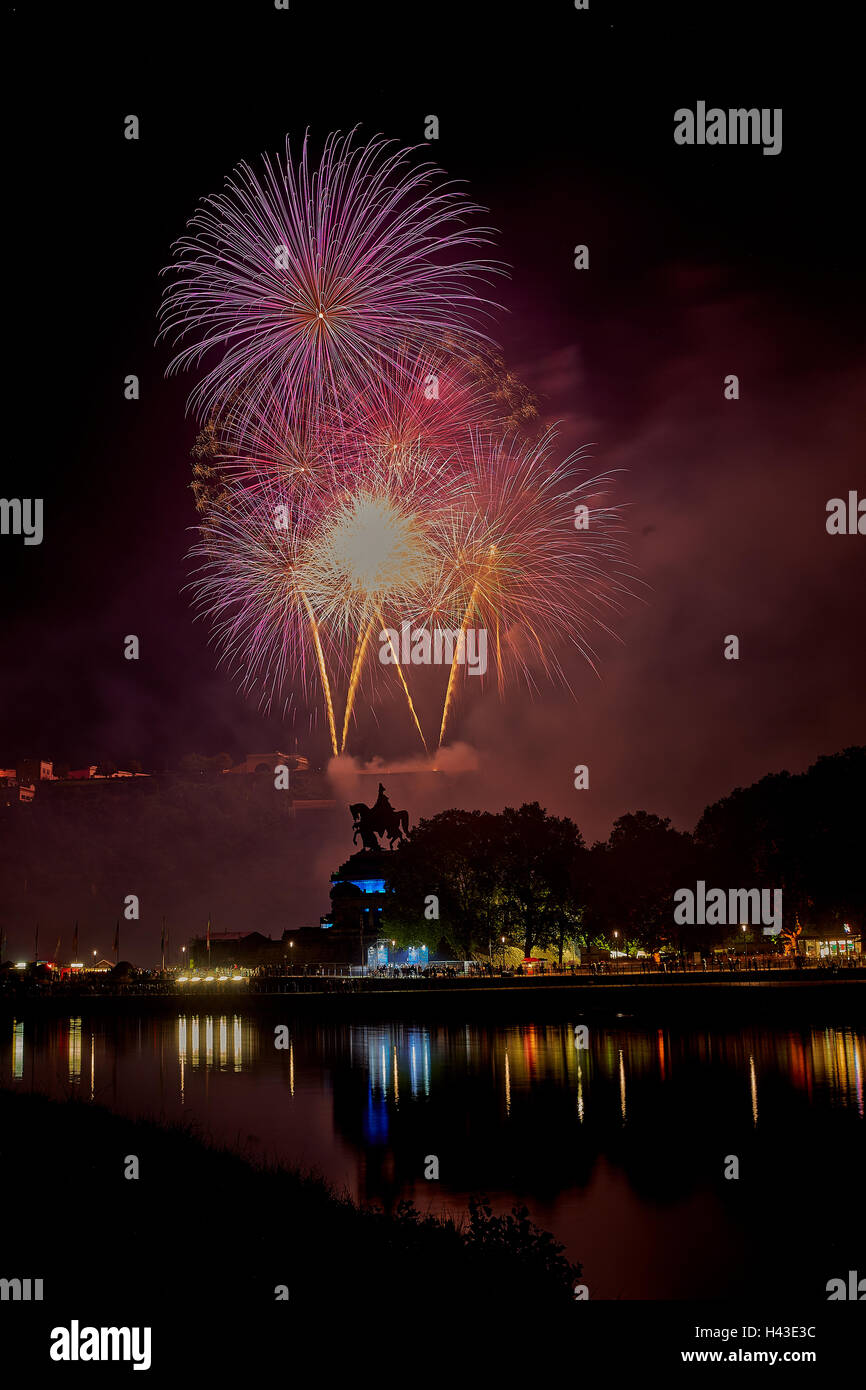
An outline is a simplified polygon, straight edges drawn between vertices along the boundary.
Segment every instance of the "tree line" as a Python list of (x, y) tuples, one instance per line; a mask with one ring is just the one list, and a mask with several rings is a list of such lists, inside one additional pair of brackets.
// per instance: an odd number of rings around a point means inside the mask
[(708, 886), (782, 889), (784, 930), (811, 924), (837, 928), (843, 921), (862, 929), (864, 913), (863, 862), (866, 746), (819, 758), (805, 773), (773, 773), (707, 807), (691, 832), (677, 830), (668, 819), (641, 810), (616, 819), (607, 840), (587, 845), (574, 821), (550, 815), (536, 802), (497, 812), (450, 810), (421, 821), (395, 853), (390, 875), (391, 890), (382, 918), (390, 934), (403, 945), (426, 943), (435, 948), (444, 936), (459, 957), (497, 952), (503, 939), (528, 955), (552, 948), (562, 954), (575, 947), (606, 946), (689, 949), (724, 944), (732, 929), (675, 925), (673, 893), (704, 879)]

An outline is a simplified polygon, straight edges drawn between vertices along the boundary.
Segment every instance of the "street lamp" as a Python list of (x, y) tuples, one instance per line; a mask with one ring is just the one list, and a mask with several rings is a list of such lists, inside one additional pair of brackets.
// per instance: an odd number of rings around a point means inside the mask
[(618, 970), (618, 955), (616, 945), (617, 940), (618, 942), (618, 930), (614, 929), (613, 933), (615, 945), (614, 948), (614, 969), (616, 973)]
[(505, 943), (506, 939), (504, 935), (501, 937), (502, 949), (502, 972), (504, 975), (505, 961)]

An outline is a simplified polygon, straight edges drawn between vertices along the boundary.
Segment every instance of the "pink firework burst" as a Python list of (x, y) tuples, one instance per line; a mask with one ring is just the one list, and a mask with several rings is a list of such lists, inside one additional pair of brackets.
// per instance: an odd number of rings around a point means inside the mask
[(189, 555), (198, 561), (192, 585), (196, 612), (208, 621), (220, 658), (246, 694), (258, 689), (263, 707), (269, 708), (276, 699), (288, 705), (294, 687), (308, 688), (311, 677), (315, 681), (323, 677), (316, 616), (309, 603), (300, 573), (301, 562), (323, 501), (314, 487), (287, 489), (274, 479), (259, 481), (255, 487), (228, 485), (222, 502), (209, 511)]
[(366, 387), (343, 402), (332, 425), (332, 435), (339, 450), (350, 458), (422, 451), (448, 455), (457, 451), (471, 429), (494, 422), (498, 407), (487, 384), (451, 349), (434, 345), (417, 352), (402, 342), (382, 370)]
[(539, 439), (531, 441), (472, 432), (462, 472), (454, 477), (448, 499), (444, 498), (433, 524), (440, 565), (431, 609), (439, 621), (455, 626), (471, 623), (487, 630), (493, 647), (493, 662), (501, 690), (509, 672), (519, 673), (534, 687), (533, 668), (540, 667), (548, 677), (567, 682), (559, 656), (570, 643), (595, 670), (591, 631), (611, 632), (609, 621), (632, 591), (633, 573), (628, 561), (620, 508), (607, 504), (613, 474), (592, 475), (583, 468), (582, 450), (558, 462), (553, 455), (557, 432), (551, 428)]
[(278, 397), (289, 417), (317, 420), (323, 406), (332, 409), (398, 363), (401, 343), (414, 353), (458, 330), (467, 341), (485, 341), (480, 325), (494, 306), (478, 292), (499, 267), (473, 253), (492, 239), (491, 228), (464, 224), (481, 210), (429, 163), (412, 167), (408, 151), (381, 137), (354, 148), (352, 133), (329, 135), (318, 169), (311, 171), (307, 136), (296, 169), (287, 139), (285, 160), (264, 158), (261, 175), (242, 162), (221, 194), (205, 199), (189, 224), (189, 233), (178, 241), (160, 311), (161, 333), (180, 347), (168, 370), (186, 369), (213, 352), (221, 355), (195, 388), (189, 400), (201, 417), (259, 409), (267, 397)]

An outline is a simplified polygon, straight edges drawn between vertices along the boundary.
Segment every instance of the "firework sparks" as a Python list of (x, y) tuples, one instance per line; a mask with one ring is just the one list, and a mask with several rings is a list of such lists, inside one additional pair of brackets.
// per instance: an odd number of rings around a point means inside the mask
[(261, 175), (242, 162), (221, 194), (205, 199), (189, 224), (190, 234), (176, 242), (171, 281), (160, 304), (161, 333), (181, 346), (169, 369), (186, 369), (217, 349), (222, 355), (195, 387), (190, 401), (203, 418), (230, 408), (243, 416), (269, 394), (279, 397), (291, 418), (316, 419), (323, 406), (336, 407), (345, 396), (366, 390), (398, 357), (399, 343), (419, 352), (458, 324), (468, 340), (482, 340), (479, 324), (492, 307), (478, 292), (498, 267), (473, 252), (491, 241), (491, 229), (463, 224), (481, 210), (428, 164), (413, 167), (406, 152), (381, 137), (354, 148), (352, 132), (328, 136), (318, 170), (311, 171), (307, 137), (296, 169), (287, 139), (285, 159), (264, 159)]
[[(358, 488), (338, 493), (331, 506), (324, 509), (318, 529), (307, 546), (301, 562), (302, 581), (322, 624), (345, 641), (357, 634), (347, 693), (341, 749), (345, 747), (347, 734), (374, 620), (384, 629), (384, 608), (402, 614), (422, 609), (436, 568), (428, 538), (429, 525), (418, 507), (423, 497), (429, 501), (431, 481), (437, 474), (426, 455), (384, 455)], [(424, 737), (402, 668), (397, 662), (398, 674), (413, 719), (424, 742)]]
[[(584, 455), (579, 451), (558, 464), (551, 459), (556, 433), (550, 429), (540, 440), (531, 442), (472, 433), (465, 468), (454, 489), (455, 500), (438, 514), (434, 543), (441, 564), (430, 606), (437, 619), (465, 632), (472, 620), (495, 637), (497, 681), (502, 692), (509, 677), (519, 674), (534, 688), (534, 668), (539, 664), (547, 677), (567, 683), (559, 654), (568, 643), (596, 670), (590, 634), (595, 628), (610, 632), (608, 620), (631, 589), (619, 509), (604, 503), (612, 474), (590, 475), (578, 470)], [(439, 736), (443, 740), (456, 684), (456, 667), (451, 666)]]
[(357, 455), (379, 457), (410, 452), (451, 456), (462, 445), (470, 430), (494, 422), (498, 406), (488, 386), (456, 356), (441, 347), (417, 353), (401, 343), (393, 359), (385, 364), (380, 374), (365, 389), (341, 403), (339, 417), (334, 420), (333, 437), (347, 450), (350, 464)]
[(303, 568), (305, 586), (322, 618), (345, 633), (357, 629), (384, 604), (401, 611), (419, 601), (433, 574), (433, 560), (425, 539), (424, 527), (414, 515), (394, 505), (390, 499), (364, 487), (341, 504), (334, 519), (329, 518), (309, 548)]
[[(631, 588), (618, 510), (605, 502), (610, 475), (585, 476), (579, 454), (557, 463), (552, 430), (529, 442), (519, 431), (537, 428), (537, 403), (484, 337), (479, 324), (491, 306), (477, 292), (496, 267), (473, 252), (491, 239), (489, 229), (463, 224), (480, 210), (428, 165), (412, 167), (405, 152), (381, 138), (354, 148), (353, 133), (328, 137), (319, 170), (311, 171), (307, 139), (296, 168), (287, 142), (285, 160), (265, 160), (261, 175), (242, 163), (221, 194), (204, 202), (179, 243), (161, 308), (161, 331), (179, 346), (170, 371), (210, 359), (190, 400), (207, 421), (195, 445), (194, 493), (202, 521), (193, 554), (200, 562), (193, 585), (197, 610), (211, 622), (213, 641), (245, 692), (259, 689), (263, 706), (320, 688), (332, 750), (345, 749), (373, 631), (378, 624), (417, 732), (427, 746), (408, 680), (386, 626), (441, 628), (459, 641), (448, 675), (439, 730), (440, 747), (455, 709), (464, 641), (474, 624), (488, 634), (500, 696), (516, 678), (536, 689), (539, 675), (567, 683), (561, 655), (571, 645), (595, 668), (590, 633), (603, 628)], [(339, 738), (332, 688), (345, 675), (346, 700)]]
[(309, 522), (302, 495), (290, 495), (274, 487), (262, 486), (255, 489), (236, 487), (226, 491), (220, 505), (208, 511), (191, 555), (200, 561), (193, 584), (196, 610), (211, 623), (212, 638), (223, 660), (246, 694), (259, 687), (262, 705), (268, 709), (277, 696), (289, 701), (291, 688), (298, 679), (306, 689), (312, 660), (323, 691), (332, 745), (336, 753), (336, 736), (331, 691), (317, 618), (303, 585), (298, 561), (308, 536)]

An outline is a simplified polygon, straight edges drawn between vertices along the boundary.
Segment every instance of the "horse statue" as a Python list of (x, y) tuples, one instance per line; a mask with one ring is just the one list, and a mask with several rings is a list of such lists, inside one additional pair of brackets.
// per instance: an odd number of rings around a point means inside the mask
[(360, 833), (363, 849), (378, 851), (382, 848), (377, 837), (382, 834), (389, 840), (389, 849), (394, 850), (395, 840), (408, 839), (409, 819), (407, 810), (394, 810), (384, 790), (383, 784), (379, 784), (378, 797), (374, 806), (370, 807), (363, 803), (350, 804), (349, 809), (353, 817), (353, 843), (356, 844)]

